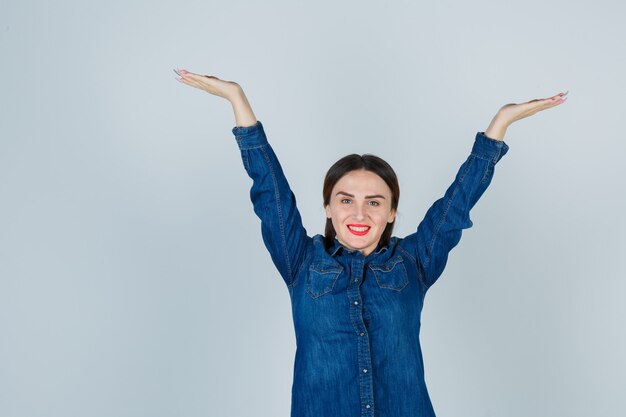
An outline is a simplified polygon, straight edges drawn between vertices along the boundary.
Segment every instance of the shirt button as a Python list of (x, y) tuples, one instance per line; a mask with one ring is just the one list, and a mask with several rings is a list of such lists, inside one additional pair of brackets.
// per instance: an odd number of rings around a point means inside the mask
[(363, 372), (366, 373), (369, 371), (367, 369), (363, 369)]
[(369, 409), (371, 407), (369, 406), (371, 405), (367, 404), (366, 403), (365, 408)]
[(358, 282), (358, 278), (354, 278), (354, 282)]
[(366, 333), (362, 332), (361, 331), (360, 336), (364, 336), (364, 334)]
[(354, 304), (357, 305), (358, 305), (358, 301), (354, 301)]

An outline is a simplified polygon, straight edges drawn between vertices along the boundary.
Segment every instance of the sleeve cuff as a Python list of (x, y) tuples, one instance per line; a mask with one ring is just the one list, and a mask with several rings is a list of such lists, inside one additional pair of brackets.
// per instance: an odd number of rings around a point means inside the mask
[(236, 126), (231, 130), (236, 139), (240, 149), (248, 149), (258, 147), (268, 143), (262, 123), (257, 120), (256, 124), (251, 126)]
[(477, 132), (475, 140), (471, 153), (478, 158), (489, 160), (495, 163), (499, 161), (508, 151), (509, 147), (504, 141), (492, 139), (485, 135), (484, 132)]

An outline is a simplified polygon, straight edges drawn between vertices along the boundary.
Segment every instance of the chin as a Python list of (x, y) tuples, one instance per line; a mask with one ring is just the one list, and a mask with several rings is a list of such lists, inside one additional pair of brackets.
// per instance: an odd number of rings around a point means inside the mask
[(344, 246), (348, 247), (349, 249), (356, 250), (362, 250), (372, 246), (376, 247), (375, 242), (369, 241), (365, 242), (361, 240), (358, 240), (352, 239), (352, 236), (348, 237), (346, 238), (348, 239), (343, 239)]

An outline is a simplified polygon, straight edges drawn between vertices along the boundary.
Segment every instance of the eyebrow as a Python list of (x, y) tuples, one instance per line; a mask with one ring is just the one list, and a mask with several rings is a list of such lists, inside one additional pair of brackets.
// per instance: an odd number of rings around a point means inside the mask
[[(381, 195), (377, 194), (378, 195), (373, 195), (365, 196), (365, 199), (380, 198), (385, 199), (385, 197)], [(346, 192), (340, 191), (335, 195), (344, 195), (349, 197), (354, 198), (355, 196)]]

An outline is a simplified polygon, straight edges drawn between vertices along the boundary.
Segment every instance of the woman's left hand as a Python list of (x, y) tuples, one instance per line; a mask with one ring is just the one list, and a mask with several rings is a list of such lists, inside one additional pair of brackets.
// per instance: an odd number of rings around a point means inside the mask
[(485, 133), (487, 137), (498, 140), (503, 140), (507, 128), (514, 122), (530, 116), (540, 111), (560, 105), (566, 101), (568, 92), (564, 92), (545, 99), (536, 99), (521, 103), (513, 103), (507, 104), (500, 108), (498, 112), (491, 122)]

